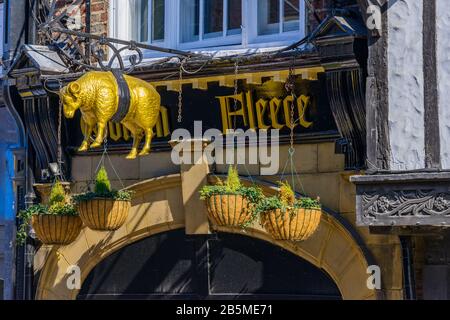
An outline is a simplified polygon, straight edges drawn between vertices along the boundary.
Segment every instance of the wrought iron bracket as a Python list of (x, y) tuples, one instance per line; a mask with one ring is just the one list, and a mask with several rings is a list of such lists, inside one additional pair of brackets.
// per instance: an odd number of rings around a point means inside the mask
[[(85, 70), (111, 71), (113, 69), (117, 69), (125, 73), (130, 73), (142, 62), (144, 57), (142, 49), (156, 51), (187, 58), (200, 57), (204, 57), (203, 55), (186, 51), (161, 47), (133, 41), (129, 41), (77, 31), (59, 27), (55, 27), (50, 24), (44, 24), (39, 27), (40, 31), (47, 35), (47, 38), (57, 47), (64, 58), (69, 64)], [(127, 65), (122, 54), (125, 51), (129, 51), (128, 60), (129, 64)], [(64, 41), (56, 40), (61, 38), (55, 35), (59, 35), (63, 34), (67, 36)], [(112, 53), (110, 57), (106, 55), (105, 48), (109, 48)], [(80, 43), (88, 46), (88, 50), (81, 50)], [(90, 56), (98, 62), (98, 65), (91, 64)], [(73, 50), (74, 47), (79, 50)]]

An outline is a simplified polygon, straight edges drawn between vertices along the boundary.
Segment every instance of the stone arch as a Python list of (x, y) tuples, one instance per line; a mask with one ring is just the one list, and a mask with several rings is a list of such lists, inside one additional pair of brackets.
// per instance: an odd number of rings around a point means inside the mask
[[(36, 299), (75, 299), (79, 291), (68, 289), (66, 283), (68, 275), (67, 270), (68, 266), (77, 265), (81, 270), (81, 283), (85, 280), (91, 270), (107, 256), (127, 245), (154, 234), (185, 227), (184, 212), (181, 191), (181, 179), (179, 174), (150, 179), (136, 184), (130, 187), (136, 192), (131, 211), (125, 225), (115, 232), (98, 232), (85, 228), (75, 242), (67, 246), (44, 246), (40, 248), (35, 260), (35, 265), (39, 278), (36, 294)], [(218, 227), (216, 230), (231, 233), (238, 233), (264, 240), (288, 250), (328, 273), (338, 287), (344, 299), (377, 299), (377, 292), (367, 288), (367, 266), (371, 264), (370, 258), (361, 243), (348, 228), (331, 214), (324, 214), (318, 230), (313, 237), (304, 242), (298, 243), (273, 240), (257, 223), (244, 231), (239, 228)], [(270, 193), (275, 191), (263, 185), (265, 192)]]

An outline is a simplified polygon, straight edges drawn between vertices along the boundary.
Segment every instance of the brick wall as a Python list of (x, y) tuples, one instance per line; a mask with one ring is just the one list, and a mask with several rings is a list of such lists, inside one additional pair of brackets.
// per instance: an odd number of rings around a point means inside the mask
[[(108, 34), (108, 20), (109, 0), (91, 0), (91, 33), (98, 35)], [(84, 0), (81, 5), (71, 9), (69, 13), (74, 15), (79, 14), (81, 15), (81, 26), (83, 30), (85, 30), (86, 20), (86, 11), (85, 0)], [(62, 12), (66, 8), (68, 8), (76, 2), (76, 0), (59, 0), (57, 3), (58, 12)]]
[(91, 33), (100, 35), (103, 34), (108, 35), (108, 20), (109, 0), (91, 0)]

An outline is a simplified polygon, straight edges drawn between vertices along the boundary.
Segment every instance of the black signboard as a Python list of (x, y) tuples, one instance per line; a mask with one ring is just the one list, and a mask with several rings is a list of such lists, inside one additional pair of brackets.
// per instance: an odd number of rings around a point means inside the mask
[[(295, 121), (294, 131), (296, 142), (337, 136), (337, 129), (329, 105), (324, 74), (318, 73), (318, 80), (305, 80), (296, 77), (294, 98), (286, 89), (284, 82), (277, 82), (270, 79), (263, 79), (263, 84), (248, 84), (242, 80), (238, 81), (237, 96), (233, 87), (222, 86), (217, 82), (209, 82), (206, 90), (192, 88), (192, 84), (184, 84), (182, 90), (182, 121), (178, 124), (179, 95), (177, 91), (170, 91), (165, 87), (156, 87), (161, 96), (161, 106), (160, 118), (154, 130), (155, 136), (152, 142), (153, 149), (169, 148), (168, 143), (174, 130), (178, 128), (185, 128), (194, 136), (194, 122), (201, 121), (202, 132), (212, 128), (218, 129), (224, 133), (229, 129), (239, 128), (245, 130), (250, 129), (259, 130), (279, 129), (280, 143), (289, 142), (291, 109), (292, 101)], [(109, 149), (129, 149), (132, 141), (131, 134), (123, 125), (110, 122), (108, 126), (108, 143)], [(69, 134), (70, 148), (76, 148), (82, 143), (81, 116), (79, 111), (75, 118), (67, 121)]]

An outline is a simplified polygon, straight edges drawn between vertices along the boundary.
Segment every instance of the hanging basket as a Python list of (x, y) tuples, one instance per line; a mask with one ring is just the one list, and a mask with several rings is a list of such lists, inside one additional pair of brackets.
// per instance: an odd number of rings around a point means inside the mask
[(84, 224), (90, 229), (100, 231), (114, 231), (120, 228), (125, 222), (128, 216), (129, 211), (131, 207), (131, 201), (123, 200), (118, 200), (107, 198), (95, 198), (87, 200), (80, 201), (78, 205), (78, 209), (80, 217)]
[(273, 238), (277, 240), (283, 240), (300, 241), (308, 239), (317, 229), (319, 225), (321, 216), (321, 209), (313, 209), (295, 208), (293, 209), (289, 209), (284, 212), (279, 209), (266, 211), (261, 214), (261, 222), (265, 230), (272, 235)]
[(39, 240), (46, 245), (66, 245), (72, 243), (78, 236), (82, 228), (82, 222), (79, 216), (58, 215), (52, 214), (40, 214), (31, 216), (31, 224)]
[(241, 195), (233, 194), (217, 194), (211, 196), (205, 200), (207, 205), (208, 217), (213, 224), (221, 226), (243, 226), (251, 222), (253, 218), (250, 208), (251, 204), (246, 198)]

